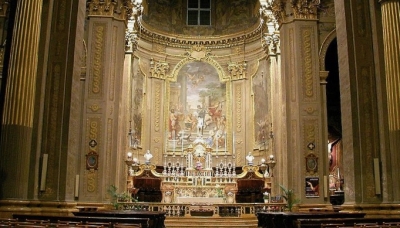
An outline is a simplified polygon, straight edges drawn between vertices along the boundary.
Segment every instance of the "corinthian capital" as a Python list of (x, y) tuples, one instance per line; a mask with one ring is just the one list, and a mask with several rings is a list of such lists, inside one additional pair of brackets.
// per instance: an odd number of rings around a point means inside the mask
[(132, 10), (133, 6), (132, 2), (129, 0), (87, 0), (87, 7), (88, 16), (91, 17), (113, 17), (119, 20), (126, 20), (130, 18), (132, 14)]
[(294, 16), (294, 18), (303, 19), (316, 19), (317, 17), (317, 11), (318, 7), (320, 4), (320, 0), (291, 0), (291, 5), (293, 10)]
[(167, 73), (169, 69), (169, 64), (165, 62), (154, 62), (154, 61), (153, 57), (150, 61), (150, 68), (151, 77), (153, 77), (161, 79), (165, 79), (167, 75)]

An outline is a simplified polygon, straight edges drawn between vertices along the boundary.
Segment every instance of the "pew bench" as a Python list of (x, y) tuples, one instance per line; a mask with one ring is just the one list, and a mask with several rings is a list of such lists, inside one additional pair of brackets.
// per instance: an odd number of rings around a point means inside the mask
[(103, 224), (104, 227), (113, 227), (119, 224), (130, 224), (134, 226), (146, 228), (150, 228), (155, 227), (150, 225), (150, 218), (129, 218), (107, 217), (102, 217), (96, 216), (98, 217), (82, 216), (61, 216), (45, 215), (23, 214), (13, 214), (13, 218), (20, 222), (31, 221), (45, 221), (52, 224), (57, 224), (61, 225), (66, 224), (66, 225), (71, 224), (69, 225), (76, 224)]
[(335, 212), (258, 212), (257, 215), (258, 223), (258, 227), (277, 228), (291, 228), (298, 227), (297, 222), (300, 219), (331, 219), (336, 218), (340, 219), (349, 218), (364, 218), (365, 213), (347, 212), (349, 213)]
[(392, 225), (397, 223), (400, 224), (400, 218), (309, 218), (305, 219), (297, 219), (296, 222), (296, 226), (299, 228), (307, 228), (328, 227), (325, 225), (332, 224), (340, 224), (340, 226), (350, 226), (355, 227), (353, 226), (357, 225), (361, 226), (361, 224), (372, 224), (376, 223), (381, 226), (386, 225), (392, 224)]

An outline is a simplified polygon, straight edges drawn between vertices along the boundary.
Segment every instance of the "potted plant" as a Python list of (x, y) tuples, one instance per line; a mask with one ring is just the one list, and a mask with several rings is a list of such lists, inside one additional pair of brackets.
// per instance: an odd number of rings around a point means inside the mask
[(292, 189), (285, 188), (284, 186), (280, 185), (280, 187), (282, 190), (284, 194), (282, 197), (286, 200), (286, 206), (287, 210), (291, 212), (293, 208), (293, 205), (299, 203), (300, 201), (300, 200), (295, 198), (294, 190)]
[(128, 202), (133, 199), (132, 198), (127, 192), (119, 193), (117, 192), (117, 188), (115, 185), (111, 185), (108, 189), (107, 191), (108, 193), (111, 197), (111, 202), (114, 208), (114, 209), (118, 210), (120, 206), (119, 202)]

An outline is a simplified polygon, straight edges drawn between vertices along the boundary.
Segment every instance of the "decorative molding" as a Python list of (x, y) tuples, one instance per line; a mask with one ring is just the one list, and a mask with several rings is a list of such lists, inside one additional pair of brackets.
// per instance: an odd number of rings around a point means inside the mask
[(319, 62), (320, 70), (322, 71), (326, 70), (325, 63), (325, 61), (327, 50), (329, 46), (336, 37), (336, 29), (333, 29), (326, 37), (322, 43), (319, 53)]
[(66, 6), (66, 0), (60, 0), (62, 1), (57, 1), (59, 4), (59, 8), (57, 16), (57, 30), (59, 31), (63, 31), (65, 29), (66, 17), (66, 11), (67, 13)]
[(241, 89), (242, 85), (240, 84), (236, 85), (235, 86), (236, 95), (235, 98), (236, 98), (235, 100), (236, 106), (235, 104), (236, 110), (236, 130), (237, 132), (241, 132), (242, 130), (242, 91)]
[(100, 110), (102, 108), (97, 104), (93, 104), (87, 107), (93, 112), (96, 112)]
[(232, 34), (224, 36), (201, 36), (201, 38), (198, 36), (189, 36), (173, 34), (169, 34), (161, 32), (147, 24), (142, 20), (137, 20), (137, 25), (135, 25), (139, 30), (138, 34), (140, 39), (147, 41), (153, 44), (160, 44), (166, 46), (178, 48), (189, 49), (193, 46), (204, 46), (210, 49), (216, 49), (231, 48), (237, 46), (242, 46), (244, 42), (249, 43), (260, 39), (261, 34), (263, 29), (263, 20), (260, 20), (260, 23), (244, 32)]
[(90, 169), (89, 171), (88, 169), (87, 178), (87, 192), (91, 193), (96, 192), (97, 180), (97, 173), (94, 169)]
[(89, 86), (89, 97), (100, 97), (101, 95), (103, 76), (104, 71), (103, 66), (104, 51), (105, 39), (104, 39), (106, 28), (106, 23), (95, 23), (94, 25), (93, 34), (94, 38), (92, 48), (93, 46), (93, 58), (91, 62), (90, 78), (91, 78)]
[(110, 73), (109, 84), (110, 82), (108, 89), (109, 99), (110, 101), (114, 101), (115, 97), (115, 89), (116, 71), (116, 67), (118, 67), (117, 60), (117, 51), (118, 49), (114, 47), (117, 47), (117, 38), (119, 38), (118, 35), (118, 28), (117, 26), (113, 26), (112, 33), (112, 40), (111, 47), (113, 47), (110, 52), (111, 52), (111, 58), (112, 66), (113, 66)]
[(162, 85), (161, 81), (158, 81), (154, 83), (154, 105), (155, 116), (154, 117), (154, 130), (155, 132), (159, 132), (161, 128), (161, 104), (162, 104), (161, 100), (163, 95), (162, 94)]
[(313, 71), (312, 50), (312, 39), (311, 41), (312, 28), (307, 27), (301, 29), (302, 40), (303, 40), (302, 48), (303, 70), (304, 78), (303, 76), (304, 81), (303, 88), (303, 98), (306, 100), (311, 100), (314, 96), (314, 88)]

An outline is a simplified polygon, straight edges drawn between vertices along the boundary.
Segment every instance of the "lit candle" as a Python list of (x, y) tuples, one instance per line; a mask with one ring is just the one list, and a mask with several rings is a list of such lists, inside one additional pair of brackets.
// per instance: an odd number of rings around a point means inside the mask
[(183, 145), (184, 131), (182, 131), (181, 135), (182, 133), (181, 137), (182, 141), (181, 139), (182, 147), (182, 154), (180, 155), (183, 155), (184, 149)]
[(234, 156), (235, 152), (235, 135), (233, 131), (232, 135), (233, 133), (233, 143), (232, 141), (233, 147), (233, 151), (232, 152)]
[(225, 156), (227, 152), (227, 136), (225, 131)]
[(131, 160), (132, 158), (132, 152), (128, 152), (127, 154), (128, 160)]
[(218, 156), (218, 146), (219, 136), (217, 132), (216, 139), (216, 156)]

